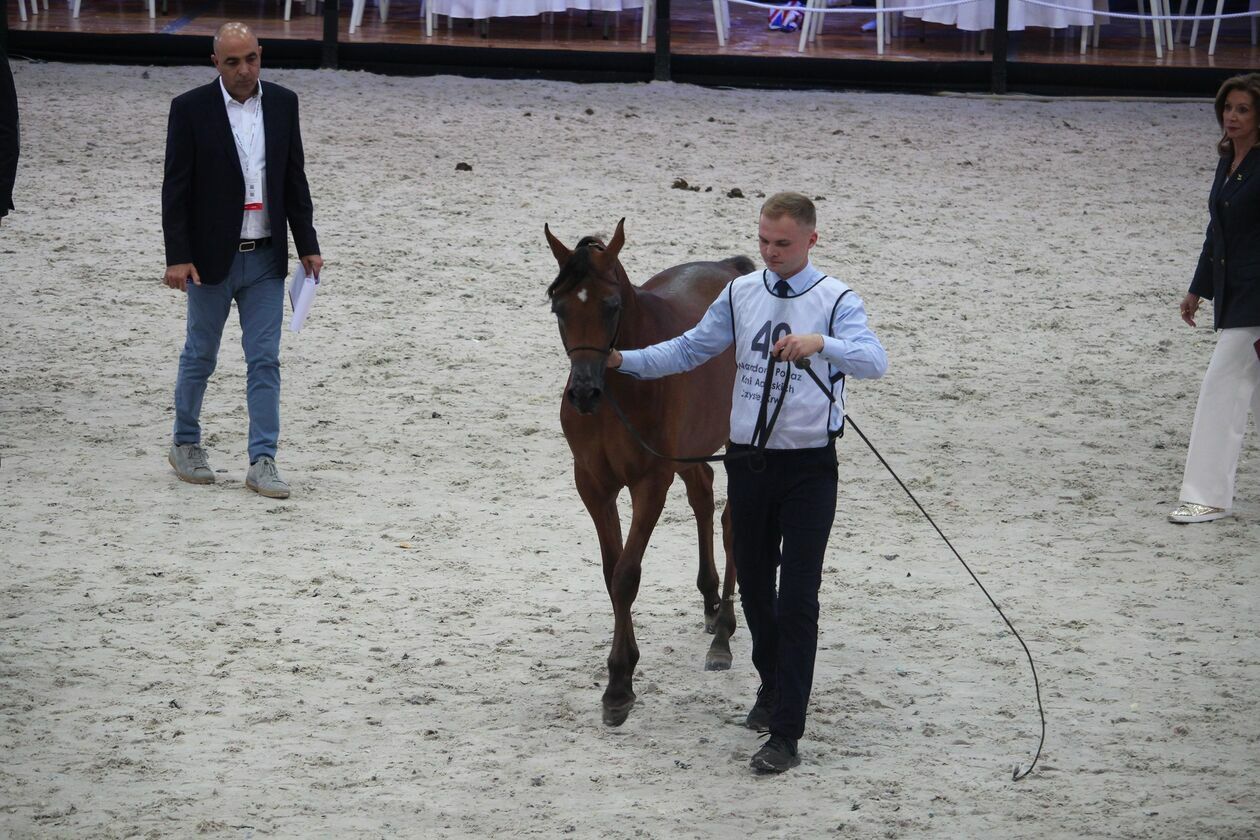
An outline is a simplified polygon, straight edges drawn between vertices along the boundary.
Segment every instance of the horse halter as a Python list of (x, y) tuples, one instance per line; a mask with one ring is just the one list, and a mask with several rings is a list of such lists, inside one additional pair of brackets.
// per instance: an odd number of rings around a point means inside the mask
[[(600, 354), (604, 356), (609, 356), (614, 348), (611, 342), (608, 348), (602, 348), (591, 345), (577, 345), (573, 347), (566, 347), (566, 354), (570, 356), (575, 352), (582, 351), (592, 351)], [(615, 343), (615, 335), (614, 340)]]
[(563, 345), (566, 351), (566, 355), (571, 357), (574, 352), (583, 351), (592, 351), (600, 354), (606, 357), (610, 355), (615, 346), (618, 337), (621, 320), (621, 314), (622, 310), (618, 308), (617, 320), (611, 338), (607, 347), (603, 348), (591, 345), (576, 345), (570, 348), (565, 341), (563, 334), (561, 336)]
[[(561, 339), (567, 355), (571, 357), (574, 352), (586, 350), (598, 353), (606, 357), (610, 355), (615, 346), (618, 337), (623, 309), (619, 307), (617, 313), (617, 320), (607, 348), (603, 348), (591, 345), (577, 345), (569, 348), (562, 332)], [(602, 242), (596, 241), (588, 244), (584, 247), (593, 248), (600, 251), (604, 251), (605, 247)]]

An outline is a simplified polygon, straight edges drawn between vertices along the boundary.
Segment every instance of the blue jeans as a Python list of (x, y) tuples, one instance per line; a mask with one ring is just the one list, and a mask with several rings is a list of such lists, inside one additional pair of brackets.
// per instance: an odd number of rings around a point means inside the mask
[(275, 457), (279, 433), (280, 368), (279, 351), (284, 302), (284, 278), (287, 272), (285, 246), (275, 242), (269, 247), (237, 254), (224, 281), (216, 285), (187, 285), (187, 319), (186, 342), (180, 357), (175, 394), (174, 443), (201, 443), (199, 417), (208, 381), (215, 369), (222, 333), (234, 299), (237, 304), (242, 332), (242, 344), (247, 365), (247, 400), (250, 423), (248, 451), (251, 463), (263, 456)]

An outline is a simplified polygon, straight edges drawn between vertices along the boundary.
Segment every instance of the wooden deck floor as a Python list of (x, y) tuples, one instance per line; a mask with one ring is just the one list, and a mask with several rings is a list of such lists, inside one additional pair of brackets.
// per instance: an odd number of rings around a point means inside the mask
[[(352, 35), (348, 32), (350, 0), (343, 0), (339, 38), (340, 43), (426, 44), (590, 51), (651, 52), (654, 45), (640, 45), (640, 14), (637, 10), (611, 15), (573, 11), (544, 22), (540, 17), (493, 19), (486, 30), (460, 19), (449, 29), (444, 18), (432, 38), (426, 37), (418, 3), (394, 0), (387, 23), (380, 23), (375, 0), (369, 0), (362, 27)], [(207, 36), (226, 18), (248, 21), (263, 39), (319, 40), (322, 36), (322, 16), (307, 14), (295, 0), (291, 21), (283, 21), (283, 3), (272, 0), (168, 0), (168, 9), (150, 20), (144, 0), (83, 0), (79, 19), (72, 18), (67, 0), (40, 0), (52, 6), (20, 22), (17, 0), (7, 0), (10, 30), (126, 34), (156, 33)], [(1157, 59), (1151, 34), (1140, 36), (1136, 22), (1118, 22), (1103, 27), (1100, 46), (1080, 55), (1078, 34), (1040, 29), (1011, 34), (1010, 60), (1100, 66), (1163, 67), (1260, 67), (1260, 47), (1252, 46), (1247, 20), (1225, 21), (1215, 56), (1207, 56), (1209, 26), (1202, 29), (1196, 48), (1186, 44), (1189, 26), (1176, 48)], [(718, 46), (709, 0), (673, 0), (671, 46), (676, 55), (797, 56), (797, 36), (767, 30), (764, 10), (732, 4), (732, 37), (725, 47)], [(989, 61), (977, 34), (907, 19), (882, 58), (888, 61)], [(873, 14), (829, 15), (819, 40), (803, 54), (823, 58), (876, 59), (875, 34), (861, 31), (862, 24), (873, 19)]]

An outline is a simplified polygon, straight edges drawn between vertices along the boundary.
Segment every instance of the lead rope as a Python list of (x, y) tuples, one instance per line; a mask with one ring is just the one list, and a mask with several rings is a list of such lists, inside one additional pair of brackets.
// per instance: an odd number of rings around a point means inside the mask
[(755, 449), (762, 450), (767, 448), (770, 436), (776, 423), (784, 403), (791, 384), (790, 365), (785, 371), (785, 380), (779, 400), (767, 419), (767, 415), (773, 383), (775, 368), (777, 361), (773, 355), (767, 354), (767, 364), (762, 397), (755, 426), (751, 438), (751, 444)]
[[(1028, 768), (1021, 773), (1018, 763), (1013, 769), (1012, 780), (1017, 782), (1031, 773), (1039, 758), (1044, 745), (1046, 728), (1044, 707), (1042, 702), (1038, 678), (1033, 658), (1027, 644), (1000, 607), (944, 533), (870, 440), (863, 433), (851, 416), (845, 414), (844, 418), (854, 429), (939, 535), (989, 601), (1023, 648), (1032, 674), (1041, 727), (1040, 740), (1034, 757)], [(809, 358), (795, 361), (797, 367), (806, 371), (834, 404), (834, 397), (810, 367)]]

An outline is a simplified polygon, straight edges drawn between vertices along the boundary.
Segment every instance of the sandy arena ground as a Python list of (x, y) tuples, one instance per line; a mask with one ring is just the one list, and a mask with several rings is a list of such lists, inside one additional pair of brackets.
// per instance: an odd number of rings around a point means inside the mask
[[(237, 325), (230, 322), (203, 416), (217, 486), (181, 485), (166, 464), (184, 301), (163, 286), (159, 198), (167, 107), (172, 96), (212, 78), (212, 70), (15, 64), (25, 140), (15, 214), (0, 227), (0, 835), (8, 837), (635, 837), (1254, 838), (1260, 835), (1259, 453), (1254, 432), (1243, 454), (1234, 518), (1189, 528), (1170, 525), (1194, 406), (1214, 335), (1182, 326), (1176, 311), (1202, 242), (1216, 133), (1209, 103), (1045, 101), (702, 89), (666, 84), (612, 86), (266, 71), (301, 95), (307, 160), (327, 270), (308, 328), (284, 337), (282, 470), (295, 489), (286, 502), (246, 491), (244, 372)], [(892, 361), (884, 381), (851, 383), (850, 412), (923, 501), (1022, 631), (1037, 660), (1049, 734), (1035, 774), (1012, 783), (1037, 746), (1038, 716), (1024, 654), (975, 585), (855, 434), (841, 441), (842, 499), (824, 575), (821, 650), (802, 767), (779, 778), (756, 778), (746, 766), (758, 737), (738, 725), (757, 687), (741, 625), (731, 672), (706, 674), (692, 522), (679, 482), (654, 537), (636, 610), (639, 703), (623, 728), (604, 727), (599, 707), (612, 624), (592, 526), (576, 495), (557, 413), (567, 365), (543, 292), (557, 270), (541, 233), (545, 221), (568, 243), (627, 218), (623, 263), (637, 282), (678, 261), (755, 253), (757, 197), (784, 187), (819, 196), (821, 238), (814, 261), (860, 291)]]

